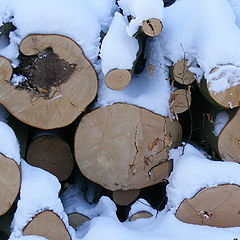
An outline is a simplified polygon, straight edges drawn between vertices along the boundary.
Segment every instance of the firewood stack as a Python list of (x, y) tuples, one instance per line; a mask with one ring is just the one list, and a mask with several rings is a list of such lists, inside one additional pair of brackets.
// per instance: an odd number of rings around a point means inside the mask
[[(217, 93), (212, 90), (208, 79), (221, 77), (220, 70), (226, 66), (216, 66), (197, 83), (197, 76), (191, 68), (203, 69), (196, 59), (192, 62), (187, 58), (170, 59), (171, 64), (163, 66), (168, 78), (154, 73), (162, 67), (146, 64), (145, 53), (150, 51), (148, 47), (164, 38), (164, 22), (160, 15), (142, 19), (137, 10), (126, 5), (127, 1), (119, 0), (118, 7), (121, 11), (111, 15), (112, 21), (102, 41), (94, 60), (85, 55), (85, 43), (66, 34), (55, 32), (30, 32), (19, 41), (17, 64), (9, 57), (0, 55), (0, 103), (10, 114), (7, 126), (0, 117), (0, 179), (0, 216), (6, 214), (18, 200), (17, 209), (15, 213), (12, 234), (41, 236), (51, 240), (72, 239), (72, 231), (87, 222), (91, 221), (92, 215), (76, 207), (71, 207), (69, 211), (65, 211), (59, 198), (60, 190), (63, 195), (73, 186), (80, 175), (87, 192), (92, 190), (93, 202), (98, 200), (103, 195), (109, 195), (116, 205), (128, 207), (141, 197), (144, 189), (166, 181), (174, 167), (173, 162), (169, 155), (170, 150), (185, 144), (181, 141), (204, 142), (200, 147), (209, 146), (205, 150), (218, 160), (240, 163), (240, 109), (239, 84)], [(225, 213), (238, 215), (233, 209), (239, 201), (239, 186), (226, 184), (202, 190), (194, 197), (183, 201), (176, 213), (176, 217), (184, 222), (222, 227), (240, 226), (240, 221), (235, 217), (233, 221), (222, 225), (222, 218)], [(140, 101), (147, 102), (147, 97), (143, 99), (132, 91), (136, 81), (142, 81), (143, 86), (141, 92), (145, 91), (145, 84), (151, 84), (151, 75), (154, 79), (163, 78), (167, 84), (167, 106), (161, 106), (157, 109), (143, 107)], [(225, 192), (234, 193), (216, 214), (216, 219), (209, 222), (203, 209), (210, 209), (217, 205), (214, 201), (215, 192), (222, 195), (223, 201), (228, 197)], [(103, 86), (108, 89), (108, 93), (121, 94), (121, 101), (102, 103), (97, 99)], [(129, 215), (129, 221), (154, 216), (152, 211), (144, 209)], [(116, 51), (111, 49), (112, 39), (117, 41)], [(129, 91), (132, 98), (140, 98), (138, 105), (128, 97)], [(141, 62), (143, 70), (140, 74), (136, 68)], [(202, 129), (197, 135), (193, 132), (193, 128)], [(164, 199), (158, 199), (164, 208)], [(161, 102), (163, 96), (159, 95), (157, 101)], [(162, 108), (167, 109), (165, 114), (161, 113)], [(40, 188), (33, 186), (38, 185), (41, 180)], [(97, 65), (100, 57), (101, 65)], [(11, 143), (5, 145), (4, 141)]]

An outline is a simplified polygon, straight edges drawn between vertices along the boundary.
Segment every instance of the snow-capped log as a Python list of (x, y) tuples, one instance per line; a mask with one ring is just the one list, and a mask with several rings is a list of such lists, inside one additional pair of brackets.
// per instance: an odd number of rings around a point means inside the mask
[(190, 108), (191, 102), (191, 94), (190, 89), (186, 90), (187, 89), (177, 89), (172, 92), (169, 102), (170, 102), (170, 110), (174, 115), (182, 113), (186, 111)]
[(212, 108), (207, 110), (203, 113), (204, 115), (204, 124), (201, 129), (201, 136), (202, 140), (206, 140), (213, 150), (215, 150), (223, 161), (229, 161), (240, 162), (240, 128), (239, 124), (240, 118), (240, 110), (218, 111)]
[(82, 49), (74, 41), (67, 37), (59, 35), (38, 34), (34, 35), (30, 35), (21, 41), (20, 46), (20, 50), (22, 54), (19, 59), (22, 61), (15, 72), (21, 76), (14, 74), (12, 79), (9, 81), (12, 71), (10, 63), (5, 61), (1, 61), (0, 72), (4, 77), (1, 77), (0, 88), (0, 102), (17, 118), (23, 122), (35, 127), (46, 129), (50, 129), (64, 126), (70, 124), (76, 117), (80, 115), (96, 96), (98, 82), (96, 73), (93, 67), (84, 55)]
[(73, 168), (74, 162), (74, 158), (69, 145), (66, 141), (59, 136), (56, 132), (52, 131), (38, 131), (29, 145), (26, 156), (26, 161), (31, 165), (45, 170), (51, 173), (57, 177), (59, 181), (63, 181), (67, 179), (71, 175)]
[(193, 198), (184, 200), (179, 207), (176, 213), (176, 217), (180, 220), (187, 223), (202, 225), (205, 225), (224, 228), (240, 226), (239, 203), (240, 205), (240, 187), (237, 185), (225, 184), (227, 185), (221, 185), (214, 187), (205, 188), (196, 194)]
[(148, 36), (152, 37), (156, 36), (160, 34), (163, 28), (161, 20), (163, 17), (163, 1), (161, 0), (147, 0), (143, 1), (133, 0), (118, 0), (118, 3), (123, 12), (124, 15), (129, 17), (130, 21), (129, 25), (127, 27), (127, 31), (130, 37), (131, 36), (135, 36), (142, 32)]
[(185, 59), (183, 59), (176, 62), (171, 69), (171, 74), (174, 80), (179, 83), (183, 85), (188, 85), (192, 84), (195, 80), (195, 74), (190, 71), (189, 70), (189, 66), (187, 64), (188, 61)]
[(18, 194), (20, 189), (21, 179), (20, 169), (16, 162), (12, 159), (9, 158), (5, 156), (0, 153), (0, 174), (1, 178), (0, 185), (0, 215), (4, 214), (10, 209)]
[(86, 115), (82, 119), (77, 129), (75, 136), (75, 157), (78, 165), (82, 173), (90, 180), (103, 186), (111, 191), (139, 189), (159, 183), (169, 175), (173, 163), (168, 158), (168, 150), (179, 145), (181, 141), (181, 126), (178, 122), (133, 105), (119, 103), (106, 107), (97, 109)]
[(58, 215), (51, 211), (47, 210), (41, 212), (34, 217), (26, 226), (23, 230), (23, 236), (32, 235), (36, 235), (44, 237), (48, 239), (49, 240), (70, 240), (72, 239), (68, 231), (65, 226), (64, 222), (60, 219)]
[(132, 189), (134, 190), (129, 190), (125, 191), (121, 190), (114, 191), (112, 194), (113, 201), (118, 205), (125, 206), (127, 206), (132, 203), (135, 202), (140, 193), (140, 190), (138, 189)]
[(138, 212), (137, 212), (130, 217), (129, 220), (131, 222), (137, 220), (137, 219), (150, 218), (153, 216), (150, 212), (146, 211), (140, 211)]
[[(139, 45), (138, 40), (133, 37), (128, 36), (126, 31), (127, 23), (127, 19), (119, 13), (115, 13), (115, 15), (111, 24), (109, 30), (102, 43), (100, 56), (102, 60), (102, 70), (105, 76), (105, 83), (107, 87), (113, 90), (121, 90), (125, 88), (129, 83), (131, 79), (135, 64), (139, 54), (140, 49)], [(114, 49), (112, 48), (114, 45)]]
[(68, 214), (69, 225), (75, 229), (75, 230), (80, 226), (86, 222), (90, 221), (90, 218), (82, 214), (75, 212)]

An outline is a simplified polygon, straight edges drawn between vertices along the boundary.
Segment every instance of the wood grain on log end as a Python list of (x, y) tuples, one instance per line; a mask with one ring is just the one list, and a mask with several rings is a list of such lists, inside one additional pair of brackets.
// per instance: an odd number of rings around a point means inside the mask
[(148, 36), (153, 37), (159, 35), (161, 33), (163, 26), (160, 20), (155, 18), (151, 18), (153, 19), (150, 19), (143, 21), (142, 26), (142, 31)]
[(169, 175), (172, 168), (172, 161), (168, 161), (168, 150), (179, 145), (181, 141), (181, 125), (177, 122), (151, 112), (142, 108), (132, 105), (121, 103), (97, 109), (84, 116), (77, 129), (75, 136), (75, 157), (78, 165), (82, 173), (90, 180), (112, 191), (123, 190), (139, 189), (159, 183)]
[(51, 211), (47, 210), (36, 215), (26, 226), (23, 230), (23, 234), (24, 236), (31, 235), (35, 235), (44, 237), (48, 239), (49, 240), (71, 240), (71, 237), (64, 223), (59, 217), (58, 215)]
[(196, 194), (193, 198), (184, 200), (179, 207), (176, 213), (176, 217), (180, 220), (186, 223), (219, 227), (223, 228), (240, 226), (240, 216), (239, 212), (240, 198), (240, 187), (236, 185), (232, 185), (221, 185), (214, 187), (205, 188)]
[(140, 190), (138, 189), (133, 189), (135, 190), (130, 190), (124, 191), (120, 190), (114, 191), (112, 195), (113, 199), (114, 202), (119, 205), (126, 206), (127, 206), (133, 202), (136, 201), (137, 198), (140, 193)]
[(18, 194), (20, 189), (21, 180), (21, 176), (20, 169), (16, 162), (13, 160), (4, 156), (4, 155), (0, 154), (0, 206), (0, 215), (4, 214), (10, 209)]
[(111, 71), (105, 76), (105, 83), (107, 86), (109, 88), (113, 90), (121, 90), (127, 87), (131, 80), (131, 72), (130, 70), (122, 69), (115, 69)]
[(71, 151), (70, 146), (63, 140), (61, 138), (50, 135), (44, 135), (39, 137), (38, 137), (31, 142), (28, 148), (26, 160), (30, 165), (43, 169), (51, 173), (57, 177), (59, 181), (63, 181), (67, 179), (70, 175), (73, 169), (74, 161), (73, 155)]
[(240, 110), (238, 110), (232, 119), (227, 124), (223, 129), (218, 137), (218, 149), (220, 156), (223, 161), (232, 161), (240, 163), (240, 114)]
[(9, 81), (11, 78), (13, 71), (13, 69), (10, 62), (7, 58), (0, 56), (0, 82), (3, 81)]
[[(20, 45), (20, 50), (25, 56), (25, 60), (28, 56), (35, 59), (32, 63), (32, 67), (28, 70), (30, 77), (26, 79), (16, 87), (9, 82), (5, 81), (0, 81), (0, 102), (7, 108), (9, 112), (21, 121), (35, 127), (43, 129), (50, 129), (62, 127), (68, 125), (76, 119), (94, 99), (96, 95), (98, 86), (98, 79), (94, 68), (84, 55), (82, 50), (72, 39), (59, 35), (51, 35), (38, 34), (34, 35), (30, 35), (23, 40)], [(63, 75), (66, 78), (59, 80)]]
[[(213, 92), (214, 91), (209, 90), (210, 97), (217, 103), (221, 106), (225, 108), (231, 109), (232, 108), (239, 107), (240, 105), (240, 85), (236, 85), (236, 86), (231, 87), (221, 92), (217, 93)], [(208, 88), (211, 85), (207, 84)]]
[(190, 91), (183, 89), (176, 89), (172, 94), (170, 98), (170, 108), (171, 112), (175, 114), (179, 114), (184, 112), (188, 110), (190, 108), (191, 102), (191, 95)]
[(141, 211), (139, 212), (138, 212), (132, 215), (129, 219), (129, 221), (132, 221), (130, 222), (137, 220), (137, 219), (150, 218), (153, 216), (150, 212), (145, 211)]
[(180, 60), (176, 63), (174, 64), (173, 69), (173, 77), (175, 81), (183, 85), (189, 85), (195, 81), (195, 74), (189, 71), (189, 66), (187, 66), (187, 62), (189, 62), (185, 59), (181, 59), (183, 60)]
[(68, 214), (69, 225), (73, 227), (75, 230), (80, 226), (86, 222), (90, 221), (90, 219), (86, 216), (76, 212)]

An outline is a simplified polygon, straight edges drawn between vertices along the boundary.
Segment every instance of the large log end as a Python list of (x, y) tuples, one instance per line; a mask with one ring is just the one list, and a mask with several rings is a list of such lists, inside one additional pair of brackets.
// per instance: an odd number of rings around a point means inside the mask
[(10, 209), (18, 194), (20, 189), (21, 179), (20, 169), (16, 162), (13, 160), (4, 156), (4, 155), (0, 154), (0, 206), (0, 215), (4, 214)]
[(180, 220), (186, 223), (211, 226), (224, 228), (240, 226), (240, 216), (239, 212), (240, 196), (240, 187), (236, 185), (232, 185), (220, 185), (216, 187), (205, 188), (195, 195), (193, 198), (184, 200), (179, 207), (176, 213), (176, 217)]

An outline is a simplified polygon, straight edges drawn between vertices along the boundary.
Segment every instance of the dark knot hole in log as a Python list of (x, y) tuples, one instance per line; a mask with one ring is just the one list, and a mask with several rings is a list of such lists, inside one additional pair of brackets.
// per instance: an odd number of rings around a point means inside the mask
[(54, 53), (51, 47), (50, 47), (36, 55), (26, 56), (21, 53), (18, 58), (20, 62), (17, 68), (14, 69), (14, 73), (17, 75), (21, 75), (24, 77), (22, 82), (19, 82), (15, 88), (21, 90), (26, 90), (30, 92), (37, 97), (41, 97), (45, 99), (50, 99), (54, 96), (56, 92), (60, 91), (60, 85), (68, 81), (70, 77), (75, 70), (77, 64), (71, 64), (64, 60), (65, 59), (60, 59), (58, 55)]

